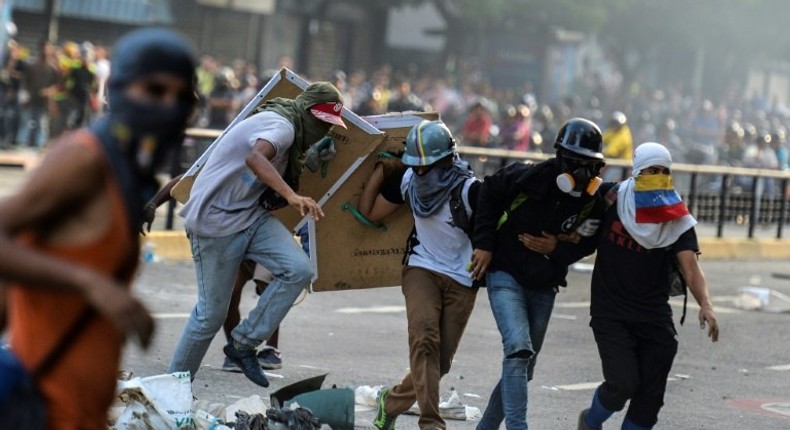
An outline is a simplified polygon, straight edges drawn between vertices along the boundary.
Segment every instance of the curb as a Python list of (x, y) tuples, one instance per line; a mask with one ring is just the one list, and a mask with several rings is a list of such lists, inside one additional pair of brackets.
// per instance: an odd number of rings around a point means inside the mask
[(707, 238), (698, 238), (702, 254), (702, 258), (709, 260), (756, 260), (760, 259), (771, 260), (775, 260), (790, 259), (790, 240), (784, 239), (755, 239)]
[(191, 248), (189, 241), (184, 231), (155, 231), (145, 234), (147, 235), (141, 238), (141, 245), (152, 245), (153, 251), (157, 258), (167, 261), (184, 261), (192, 259)]
[[(739, 239), (717, 238), (698, 238), (704, 260), (757, 260), (761, 259), (772, 260), (790, 259), (790, 240), (786, 239), (781, 240), (773, 239)], [(184, 261), (192, 259), (190, 245), (185, 233), (181, 231), (154, 231), (142, 238), (142, 243), (148, 243), (153, 245), (153, 251), (159, 259), (170, 261)]]

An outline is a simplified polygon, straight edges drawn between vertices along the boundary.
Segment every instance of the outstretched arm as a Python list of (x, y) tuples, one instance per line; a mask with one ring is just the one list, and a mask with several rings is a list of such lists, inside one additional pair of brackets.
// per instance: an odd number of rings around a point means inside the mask
[(704, 329), (707, 323), (708, 331), (708, 335), (714, 343), (717, 341), (719, 336), (719, 328), (714, 310), (709, 295), (708, 287), (706, 278), (698, 263), (695, 252), (690, 250), (685, 250), (677, 253), (677, 257), (682, 274), (687, 282), (692, 294), (700, 307), (699, 316), (700, 327)]
[(319, 205), (312, 198), (297, 194), (285, 181), (270, 161), (276, 153), (274, 146), (268, 141), (262, 139), (258, 139), (252, 150), (247, 156), (245, 161), (247, 165), (259, 179), (285, 199), (289, 205), (298, 210), (303, 217), (309, 213), (317, 221), (325, 215)]

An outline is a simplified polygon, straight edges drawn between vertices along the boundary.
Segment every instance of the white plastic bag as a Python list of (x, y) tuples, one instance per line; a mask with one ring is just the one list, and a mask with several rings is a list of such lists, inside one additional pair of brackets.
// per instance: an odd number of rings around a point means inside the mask
[(259, 414), (266, 416), (266, 406), (260, 396), (256, 394), (249, 397), (240, 399), (234, 403), (226, 407), (225, 412), (225, 422), (236, 421), (236, 411), (244, 411), (250, 415)]
[(192, 396), (190, 376), (190, 372), (175, 372), (177, 373), (157, 375), (143, 378), (138, 377), (125, 381), (119, 381), (118, 387), (119, 397), (126, 407), (112, 428), (119, 430), (132, 430), (152, 428), (174, 430), (192, 430), (196, 429), (194, 415), (192, 409)]

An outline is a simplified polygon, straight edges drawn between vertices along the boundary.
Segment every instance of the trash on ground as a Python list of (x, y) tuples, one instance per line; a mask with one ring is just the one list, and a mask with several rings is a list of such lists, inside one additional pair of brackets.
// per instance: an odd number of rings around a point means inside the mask
[(267, 408), (263, 401), (259, 395), (253, 395), (247, 398), (243, 398), (226, 407), (224, 411), (224, 417), (226, 421), (232, 420), (237, 416), (237, 412), (242, 411), (250, 415), (258, 414), (265, 416)]
[[(462, 404), (457, 391), (452, 387), (450, 397), (446, 400), (440, 400), (439, 407), (439, 414), (443, 419), (458, 420), (468, 420), (473, 421), (483, 416), (479, 408), (474, 407)], [(419, 415), (419, 408), (416, 402), (406, 413), (410, 414)]]
[(178, 372), (174, 373), (158, 375), (142, 378), (136, 377), (126, 381), (118, 381), (119, 399), (125, 406), (111, 425), (111, 429), (143, 429), (150, 428), (168, 430), (191, 429), (195, 428), (194, 415), (192, 409), (192, 394), (190, 376), (189, 372)]
[(734, 306), (739, 309), (778, 313), (790, 312), (790, 297), (773, 289), (761, 287), (744, 286), (739, 288), (739, 294), (734, 301)]

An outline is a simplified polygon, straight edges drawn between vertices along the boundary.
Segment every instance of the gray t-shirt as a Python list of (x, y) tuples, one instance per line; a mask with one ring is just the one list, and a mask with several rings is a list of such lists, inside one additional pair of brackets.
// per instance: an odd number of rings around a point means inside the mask
[(265, 140), (273, 145), (276, 153), (271, 162), (281, 175), (286, 171), (289, 149), (294, 139), (294, 127), (287, 119), (272, 111), (265, 111), (245, 119), (229, 130), (227, 134), (219, 141), (197, 177), (190, 192), (190, 197), (180, 213), (185, 220), (185, 230), (204, 236), (213, 237), (228, 236), (249, 227), (264, 210), (259, 203), (259, 198), (267, 186), (247, 166), (245, 160), (259, 138)]

